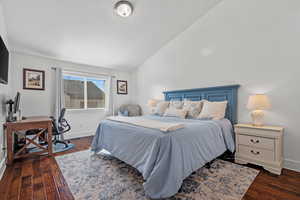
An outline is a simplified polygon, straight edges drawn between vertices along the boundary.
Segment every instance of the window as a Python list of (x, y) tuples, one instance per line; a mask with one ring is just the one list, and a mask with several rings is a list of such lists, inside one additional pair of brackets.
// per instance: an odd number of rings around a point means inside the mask
[(63, 79), (64, 77), (64, 91), (65, 107), (68, 109), (93, 109), (104, 108), (106, 107), (107, 97), (106, 93), (107, 89), (107, 80), (104, 78), (95, 78), (77, 75), (69, 74), (64, 74)]
[(106, 82), (105, 80), (101, 80), (88, 78), (87, 81), (87, 108), (104, 108), (105, 106), (105, 82)]

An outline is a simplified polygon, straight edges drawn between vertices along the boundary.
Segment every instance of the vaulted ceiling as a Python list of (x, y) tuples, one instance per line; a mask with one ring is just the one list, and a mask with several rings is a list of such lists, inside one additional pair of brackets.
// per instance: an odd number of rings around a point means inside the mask
[(138, 66), (151, 56), (169, 41), (171, 40), (202, 16), (212, 7), (217, 4), (220, 0), (130, 0), (134, 6), (134, 14), (128, 18), (122, 18), (116, 15), (113, 11), (113, 6), (116, 0), (3, 0), (5, 20), (7, 28), (8, 38), (12, 50), (32, 54), (40, 55), (73, 62), (105, 67), (112, 68), (117, 68), (126, 70), (134, 68)]

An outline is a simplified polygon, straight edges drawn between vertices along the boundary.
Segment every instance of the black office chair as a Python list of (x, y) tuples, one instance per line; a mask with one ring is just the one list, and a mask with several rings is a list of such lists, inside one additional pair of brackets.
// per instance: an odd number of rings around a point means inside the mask
[(64, 117), (66, 110), (65, 108), (62, 108), (60, 115), (56, 124), (56, 118), (50, 117), (52, 118), (53, 132), (54, 139), (53, 142), (55, 146), (57, 143), (64, 144), (65, 146), (65, 148), (67, 148), (70, 141), (64, 141), (59, 139), (59, 136), (71, 130), (71, 127), (67, 121)]

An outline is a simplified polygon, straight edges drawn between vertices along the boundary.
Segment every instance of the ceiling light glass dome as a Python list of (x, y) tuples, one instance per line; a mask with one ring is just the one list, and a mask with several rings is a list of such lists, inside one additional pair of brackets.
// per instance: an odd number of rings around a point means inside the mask
[(115, 10), (118, 15), (122, 17), (128, 17), (132, 14), (133, 10), (133, 8), (132, 4), (128, 1), (120, 1), (115, 4)]

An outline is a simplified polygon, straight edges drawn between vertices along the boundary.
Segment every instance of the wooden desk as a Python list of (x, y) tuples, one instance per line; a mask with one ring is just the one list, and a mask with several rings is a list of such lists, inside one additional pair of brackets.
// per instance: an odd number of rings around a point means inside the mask
[[(39, 155), (41, 154), (48, 153), (49, 156), (53, 155), (52, 154), (52, 119), (48, 117), (29, 117), (24, 120), (13, 122), (7, 122), (4, 124), (4, 128), (7, 135), (7, 153), (8, 157), (7, 160), (7, 164), (10, 165), (13, 163), (13, 160), (18, 158), (25, 157), (35, 154)], [(17, 131), (23, 131), (30, 130), (33, 129), (41, 129), (41, 131), (35, 135), (32, 139), (26, 137), (26, 143), (18, 152), (14, 153), (13, 145), (14, 141), (14, 132)], [(39, 137), (42, 133), (46, 132), (47, 130), (47, 137), (48, 147), (43, 146), (34, 141), (36, 140), (35, 139)], [(41, 149), (41, 151), (30, 153), (22, 154), (22, 152), (31, 144), (32, 144)]]

